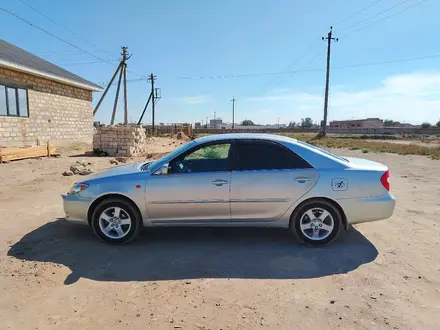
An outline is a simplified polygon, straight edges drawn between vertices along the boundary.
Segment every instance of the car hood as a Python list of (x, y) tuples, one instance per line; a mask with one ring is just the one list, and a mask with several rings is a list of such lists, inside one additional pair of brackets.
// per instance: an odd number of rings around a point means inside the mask
[(106, 177), (110, 177), (115, 176), (127, 174), (140, 172), (144, 171), (142, 169), (143, 165), (148, 164), (154, 162), (152, 161), (143, 161), (132, 164), (118, 166), (101, 171), (91, 175), (87, 176), (87, 179), (90, 180)]

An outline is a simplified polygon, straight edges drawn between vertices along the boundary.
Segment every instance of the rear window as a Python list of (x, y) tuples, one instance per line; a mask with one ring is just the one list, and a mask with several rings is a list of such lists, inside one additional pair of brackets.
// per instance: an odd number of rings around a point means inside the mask
[(337, 159), (345, 162), (349, 162), (348, 160), (340, 156), (338, 156), (325, 150), (318, 147), (314, 145), (298, 140), (297, 141), (298, 144), (306, 146), (319, 151), (325, 154)]
[(247, 141), (244, 141), (237, 143), (238, 161), (238, 170), (264, 170), (309, 168), (311, 167), (307, 162), (290, 150), (274, 143)]

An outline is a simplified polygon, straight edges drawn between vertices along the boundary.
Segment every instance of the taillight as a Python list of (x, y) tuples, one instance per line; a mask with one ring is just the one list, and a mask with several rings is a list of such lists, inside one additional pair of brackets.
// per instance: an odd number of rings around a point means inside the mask
[(387, 170), (382, 176), (380, 180), (385, 189), (388, 191), (390, 190), (389, 174), (389, 170)]

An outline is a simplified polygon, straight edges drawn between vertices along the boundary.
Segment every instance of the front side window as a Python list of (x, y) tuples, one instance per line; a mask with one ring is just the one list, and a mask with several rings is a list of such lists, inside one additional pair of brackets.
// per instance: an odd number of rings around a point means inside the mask
[(171, 162), (170, 165), (171, 173), (196, 173), (205, 172), (228, 171), (229, 167), (229, 154), (231, 146), (230, 143), (223, 143), (211, 145), (203, 146)]
[(238, 162), (238, 170), (268, 170), (291, 169), (311, 168), (311, 167), (307, 162), (290, 150), (275, 143), (257, 142), (240, 142), (237, 144)]
[(26, 89), (17, 88), (0, 85), (0, 116), (14, 116), (27, 117), (29, 116), (28, 107), (28, 98)]

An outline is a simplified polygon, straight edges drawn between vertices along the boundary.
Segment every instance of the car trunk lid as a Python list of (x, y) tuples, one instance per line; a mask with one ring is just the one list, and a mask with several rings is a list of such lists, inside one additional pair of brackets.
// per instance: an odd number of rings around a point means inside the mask
[(349, 163), (349, 165), (351, 168), (374, 171), (385, 172), (388, 170), (388, 167), (380, 163), (373, 161), (361, 158), (349, 157), (344, 157)]

